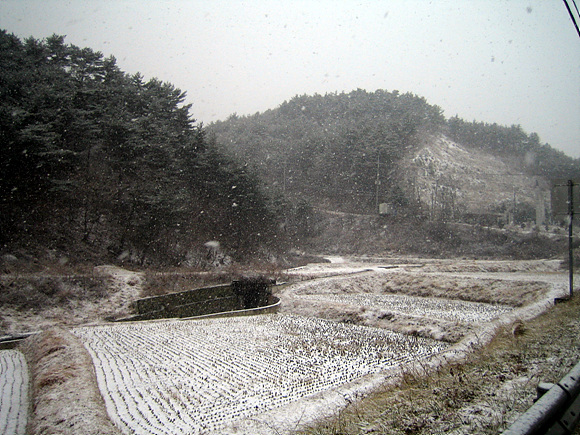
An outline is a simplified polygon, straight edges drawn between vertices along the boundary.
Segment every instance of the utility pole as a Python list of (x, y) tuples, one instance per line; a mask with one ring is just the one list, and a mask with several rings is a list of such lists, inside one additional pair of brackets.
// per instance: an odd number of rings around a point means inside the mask
[(380, 150), (377, 150), (377, 175), (375, 183), (376, 187), (376, 209), (377, 213), (380, 213), (379, 204), (379, 187), (381, 183), (380, 180)]
[(287, 159), (284, 160), (283, 169), (283, 192), (285, 195), (286, 191), (286, 179), (287, 163)]
[(580, 212), (580, 192), (577, 190), (580, 185), (580, 181), (569, 179), (567, 180), (556, 180), (552, 185), (552, 210), (553, 216), (560, 219), (565, 218), (568, 224), (568, 244), (569, 288), (569, 296), (571, 299), (573, 295), (574, 277), (574, 251), (573, 226), (575, 215)]
[(574, 210), (574, 201), (573, 194), (574, 180), (567, 180), (568, 192), (568, 204), (569, 226), (569, 232), (568, 236), (569, 246), (569, 282), (570, 298), (572, 298), (573, 294), (574, 261), (573, 246), (573, 232)]
[(517, 206), (516, 195), (516, 188), (514, 184), (513, 191), (513, 204), (512, 213), (513, 225), (517, 224), (516, 223), (516, 210)]

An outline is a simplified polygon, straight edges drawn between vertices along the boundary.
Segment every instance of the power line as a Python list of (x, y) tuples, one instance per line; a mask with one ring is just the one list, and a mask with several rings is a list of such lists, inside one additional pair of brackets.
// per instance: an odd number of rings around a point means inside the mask
[[(576, 29), (579, 36), (580, 38), (580, 29), (576, 21), (576, 18), (573, 13), (569, 5), (567, 0), (563, 0), (567, 10), (574, 25)], [(571, 1), (573, 2), (577, 12), (578, 14), (578, 9), (576, 5), (574, 0)]]

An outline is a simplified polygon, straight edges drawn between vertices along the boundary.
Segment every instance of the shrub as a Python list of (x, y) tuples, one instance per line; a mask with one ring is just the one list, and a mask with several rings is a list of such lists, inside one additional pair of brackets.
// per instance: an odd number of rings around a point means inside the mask
[(20, 276), (13, 278), (0, 280), (0, 305), (23, 310), (31, 309), (36, 310), (58, 306), (65, 306), (75, 300), (96, 300), (104, 297), (107, 293), (105, 280), (100, 277), (86, 277)]
[(254, 277), (242, 277), (239, 279), (232, 282), (232, 286), (235, 293), (238, 297), (244, 309), (248, 309), (266, 305), (268, 304), (271, 294), (271, 289), (272, 281), (264, 276), (256, 276)]

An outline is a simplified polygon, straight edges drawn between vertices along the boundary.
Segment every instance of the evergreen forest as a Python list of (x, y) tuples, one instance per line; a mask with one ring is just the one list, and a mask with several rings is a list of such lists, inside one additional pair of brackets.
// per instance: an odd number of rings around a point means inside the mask
[(297, 96), (275, 109), (249, 116), (231, 115), (229, 119), (211, 124), (208, 128), (226, 153), (251, 164), (267, 181), (267, 185), (294, 198), (307, 198), (310, 203), (337, 210), (371, 212), (376, 209), (377, 199), (410, 210), (417, 209), (413, 196), (404, 193), (399, 183), (402, 178), (400, 162), (431, 138), (443, 135), (469, 149), (480, 150), (514, 162), (527, 162), (519, 169), (529, 175), (553, 179), (580, 176), (580, 159), (574, 159), (542, 142), (536, 133), (527, 134), (519, 125), (505, 126), (480, 122), (467, 122), (457, 116), (446, 119), (440, 107), (430, 104), (423, 98), (410, 93), (380, 90), (374, 92), (358, 89), (347, 93), (335, 93), (323, 95)]
[(54, 35), (43, 40), (29, 38), (23, 41), (4, 31), (0, 31), (0, 244), (3, 252), (46, 250), (65, 253), (79, 261), (126, 259), (139, 264), (175, 264), (204, 262), (217, 245), (235, 259), (283, 248), (283, 241), (278, 238), (278, 220), (274, 203), (264, 194), (256, 177), (246, 168), (219, 152), (207, 139), (204, 127), (193, 119), (183, 91), (157, 79), (146, 80), (139, 74), (129, 75), (120, 69), (114, 57), (105, 57), (99, 52), (65, 43), (63, 36)]
[(528, 134), (519, 126), (505, 126), (445, 117), (441, 108), (414, 94), (382, 90), (295, 96), (276, 108), (247, 116), (231, 115), (228, 119), (205, 126), (194, 119), (184, 92), (169, 83), (121, 71), (114, 57), (66, 43), (64, 36), (54, 35), (42, 40), (22, 39), (0, 30), (0, 254), (40, 256), (53, 251), (80, 262), (127, 262), (140, 265), (219, 265), (228, 260), (275, 259), (293, 247), (302, 247), (325, 227), (315, 209), (373, 215), (378, 202), (393, 204), (403, 212), (400, 217), (418, 216), (419, 205), (401, 186), (401, 161), (429, 139), (443, 135), (469, 149), (476, 149), (516, 161), (530, 161), (521, 171), (548, 179), (580, 176), (580, 159), (573, 159), (541, 142), (537, 133)]

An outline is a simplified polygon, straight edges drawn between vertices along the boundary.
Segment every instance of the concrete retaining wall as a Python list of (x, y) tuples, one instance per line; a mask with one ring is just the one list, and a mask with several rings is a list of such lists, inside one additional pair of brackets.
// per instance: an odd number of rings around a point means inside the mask
[(159, 318), (184, 317), (188, 317), (195, 316), (217, 312), (230, 311), (244, 308), (233, 291), (230, 284), (216, 286), (196, 289), (165, 295), (151, 297), (137, 300), (135, 304), (138, 315), (131, 320), (147, 320)]
[(128, 318), (120, 319), (120, 321), (130, 321), (149, 320), (167, 318), (180, 318), (195, 317), (215, 314), (233, 313), (252, 312), (253, 310), (270, 312), (278, 309), (279, 299), (272, 297), (268, 290), (267, 294), (259, 299), (260, 305), (248, 307), (247, 294), (241, 294), (236, 286), (236, 281), (232, 284), (228, 284), (196, 289), (165, 295), (150, 297), (138, 300), (135, 303), (137, 314)]

